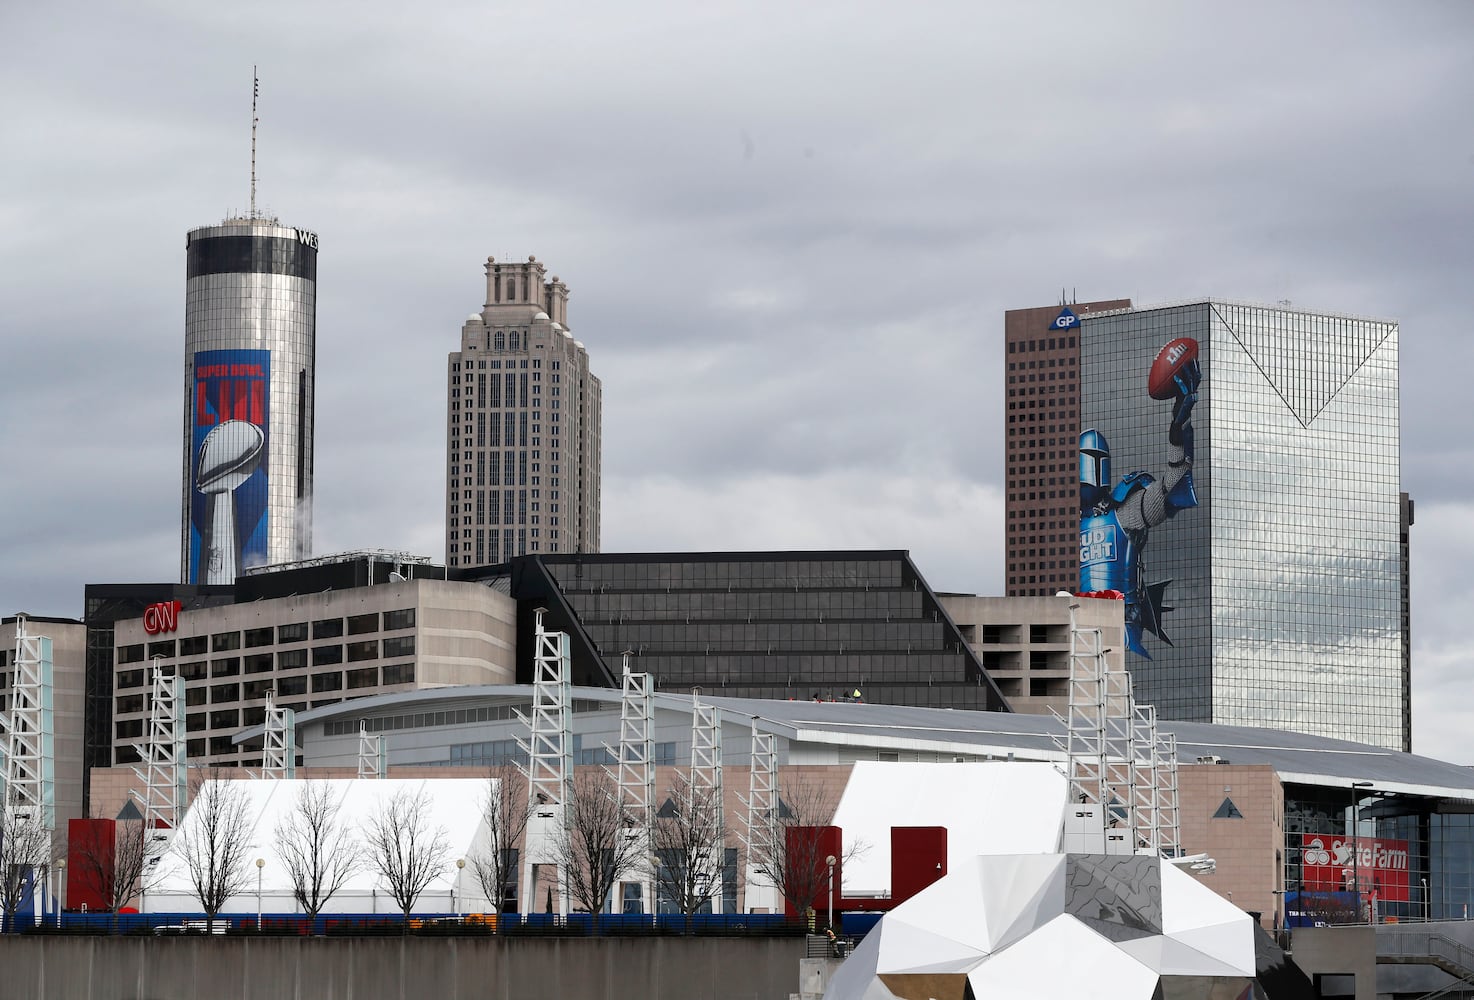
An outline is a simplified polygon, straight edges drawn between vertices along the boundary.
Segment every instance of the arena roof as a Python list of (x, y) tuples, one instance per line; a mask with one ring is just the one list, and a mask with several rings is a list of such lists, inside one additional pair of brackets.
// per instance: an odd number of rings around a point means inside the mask
[[(926, 751), (1043, 760), (1064, 758), (1054, 739), (1063, 736), (1063, 723), (1047, 716), (859, 703), (725, 698), (701, 694), (702, 703), (719, 706), (728, 720), (758, 719), (758, 728), (801, 743)], [(1440, 760), (1349, 741), (1276, 730), (1169, 721), (1158, 723), (1162, 731), (1177, 736), (1179, 762), (1274, 766), (1282, 781), (1325, 786), (1349, 786), (1352, 781), (1372, 781), (1374, 791), (1457, 799), (1474, 799), (1474, 770)], [(411, 710), (424, 711), (437, 706), (464, 707), (471, 702), (529, 700), (531, 685), (435, 688), (356, 699), (298, 714), (299, 736), (303, 725), (345, 718), (377, 717)], [(616, 689), (574, 687), (574, 700), (606, 703), (616, 709), (621, 695)], [(656, 693), (657, 709), (689, 713), (692, 699), (688, 694)], [(261, 739), (260, 726), (239, 733), (237, 743)]]

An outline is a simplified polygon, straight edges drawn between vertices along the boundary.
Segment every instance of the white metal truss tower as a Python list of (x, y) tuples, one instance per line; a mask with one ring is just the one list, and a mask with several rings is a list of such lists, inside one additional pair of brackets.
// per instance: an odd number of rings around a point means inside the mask
[[(653, 677), (647, 673), (631, 672), (630, 665), (632, 651), (624, 651), (622, 658), (622, 686), (620, 736), (618, 747), (604, 746), (616, 763), (614, 767), (603, 768), (617, 784), (620, 808), (625, 822), (624, 836), (641, 838), (643, 846), (638, 854), (642, 858), (652, 857), (653, 827), (655, 820), (655, 773), (654, 752)], [(654, 908), (655, 873), (642, 863), (638, 869), (642, 905)], [(633, 871), (625, 881), (636, 881)]]
[(1157, 855), (1161, 849), (1161, 795), (1158, 750), (1159, 739), (1155, 706), (1150, 705), (1134, 706), (1132, 749), (1135, 783), (1135, 799), (1132, 806), (1135, 817), (1133, 825), (1138, 840), (1137, 846)]
[[(1107, 826), (1123, 835), (1115, 841), (1133, 854), (1139, 845), (1135, 729), (1135, 708), (1131, 675), (1124, 670), (1106, 670), (1104, 677), (1104, 754), (1106, 781), (1110, 801), (1106, 814)], [(1113, 840), (1108, 837), (1108, 848)]]
[(274, 705), (274, 693), (268, 690), (266, 698), (262, 775), (264, 779), (295, 778), (295, 712), (291, 709)]
[[(691, 764), (689, 791), (693, 803), (710, 802), (714, 813), (714, 829), (725, 832), (721, 716), (720, 708), (700, 703), (700, 688), (692, 688)], [(723, 876), (724, 858), (707, 858), (703, 867), (707, 870), (699, 877), (720, 880)], [(713, 912), (721, 912), (722, 893), (718, 890), (711, 898)], [(694, 868), (699, 862), (688, 859), (687, 863)]]
[(770, 858), (778, 837), (778, 800), (776, 738), (773, 733), (758, 733), (758, 718), (753, 716), (751, 740), (752, 745), (748, 795), (742, 800), (746, 809), (744, 842), (751, 854), (759, 858)]
[(1177, 740), (1175, 734), (1161, 732), (1158, 736), (1155, 751), (1156, 763), (1159, 839), (1158, 851), (1165, 857), (1175, 857), (1182, 853), (1179, 801)]
[(722, 822), (723, 799), (721, 724), (721, 713), (719, 708), (701, 703), (699, 699), (700, 688), (692, 688), (691, 772), (690, 783), (694, 793), (709, 794), (718, 812), (717, 819), (719, 828)]
[(1099, 628), (1079, 629), (1076, 619), (1077, 602), (1070, 605), (1070, 670), (1067, 715), (1061, 718), (1065, 731), (1063, 739), (1055, 739), (1066, 755), (1066, 776), (1082, 802), (1098, 804), (1103, 814), (1109, 805), (1109, 788), (1105, 761), (1106, 749), (1105, 716), (1106, 712), (1105, 659), (1102, 634)]
[[(573, 743), (571, 729), (571, 656), (569, 636), (562, 632), (545, 632), (543, 624), (545, 609), (535, 611), (533, 695), (529, 713), (516, 712), (517, 718), (528, 727), (526, 739), (518, 735), (517, 742), (527, 764), (517, 763), (527, 781), (530, 812), (525, 835), (520, 892), (523, 912), (532, 912), (538, 890), (538, 868), (547, 867), (557, 856), (556, 844), (565, 833), (565, 807), (571, 797), (573, 776)], [(558, 882), (558, 913), (567, 914), (569, 903), (566, 880), (560, 875)]]
[(167, 674), (155, 657), (152, 673), (151, 704), (147, 744), (135, 745), (144, 764), (144, 769), (133, 768), (145, 785), (141, 799), (144, 809), (144, 830), (176, 829), (187, 802), (187, 762), (185, 738), (185, 701), (181, 694), (181, 680), (172, 673)]
[(52, 643), (50, 637), (29, 634), (24, 616), (17, 616), (10, 712), (3, 729), (3, 778), (0, 783), (5, 793), (0, 808), (16, 810), (19, 817), (31, 823), (37, 823), (50, 833), (55, 832), (55, 733), (53, 712)]
[(562, 632), (545, 632), (543, 626), (544, 609), (536, 609), (533, 692), (530, 716), (517, 711), (518, 719), (530, 728), (527, 741), (518, 736), (518, 744), (527, 758), (525, 770), (532, 805), (565, 803), (568, 795), (568, 785), (572, 780), (571, 694), (570, 643), (568, 635)]
[(655, 794), (653, 687), (651, 674), (630, 671), (630, 651), (623, 653), (620, 737), (618, 748), (605, 747), (617, 762), (617, 769), (609, 771), (618, 784), (622, 810), (634, 826), (648, 833), (652, 823)]
[(386, 741), (384, 735), (372, 736), (368, 733), (366, 720), (360, 720), (359, 735), (358, 769), (357, 776), (361, 778), (373, 778), (378, 779), (386, 777), (387, 767)]
[(772, 869), (780, 837), (776, 739), (775, 734), (758, 732), (758, 717), (754, 716), (751, 722), (751, 757), (748, 795), (740, 800), (746, 809), (743, 836), (748, 857), (746, 877), (748, 912), (754, 912), (754, 907), (774, 908), (782, 903), (771, 878), (761, 873)]

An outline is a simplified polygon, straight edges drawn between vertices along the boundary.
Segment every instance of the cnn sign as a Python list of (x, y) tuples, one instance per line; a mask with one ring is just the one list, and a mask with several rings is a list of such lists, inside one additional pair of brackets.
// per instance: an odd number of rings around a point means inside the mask
[(145, 608), (142, 618), (146, 633), (150, 635), (176, 631), (178, 626), (178, 619), (182, 606), (180, 601), (171, 601), (152, 604)]

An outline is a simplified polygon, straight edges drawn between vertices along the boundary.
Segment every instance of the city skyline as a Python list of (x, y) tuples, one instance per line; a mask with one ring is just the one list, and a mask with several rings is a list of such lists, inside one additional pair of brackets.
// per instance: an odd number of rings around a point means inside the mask
[[(904, 547), (939, 589), (1003, 594), (1000, 312), (1054, 300), (1061, 284), (1146, 305), (1203, 294), (1398, 317), (1403, 329), (1403, 485), (1419, 502), (1413, 549), (1414, 749), (1466, 761), (1457, 715), (1473, 706), (1457, 624), (1470, 488), (1462, 429), (1447, 417), (1448, 375), (1473, 361), (1455, 292), (1467, 263), (1470, 155), (1457, 123), (1474, 74), (1460, 48), (1472, 15), (1465, 7), (1337, 8), (1334, 18), (1266, 6), (1155, 17), (1147, 6), (1041, 14), (1026, 8), (930, 8), (899, 27), (883, 8), (791, 13), (783, 38), (737, 6), (685, 12), (640, 35), (611, 11), (576, 25), (529, 10), (516, 19), (532, 38), (555, 32), (575, 74), (528, 46), (497, 66), (529, 99), (487, 98), (444, 53), (498, 21), (363, 13), (350, 46), (328, 13), (264, 9), (247, 28), (230, 13), (159, 4), (130, 19), (99, 5), (78, 23), (41, 9), (6, 12), (18, 56), (1, 69), (14, 127), (28, 137), (1, 168), (9, 383), (1, 405), (6, 427), (37, 427), (2, 446), (14, 488), (0, 545), (9, 565), (0, 610), (77, 616), (87, 581), (173, 579), (178, 564), (180, 233), (246, 205), (250, 66), (262, 64), (261, 203), (283, 218), (310, 220), (325, 246), (319, 285), (315, 552), (384, 547), (444, 555), (444, 334), (465, 318), (465, 262), (544, 255), (579, 284), (578, 328), (593, 331), (605, 396), (603, 550)], [(127, 232), (128, 252), (89, 268), (88, 242), (104, 231)], [(1088, 51), (1058, 48), (1064, 37), (1097, 39)], [(1006, 102), (978, 98), (1030, 83)], [(1205, 30), (1224, 41), (1204, 56)]]

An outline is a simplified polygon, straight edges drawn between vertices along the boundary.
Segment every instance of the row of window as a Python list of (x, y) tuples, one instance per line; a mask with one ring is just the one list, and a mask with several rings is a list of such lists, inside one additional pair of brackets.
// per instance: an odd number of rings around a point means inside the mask
[[(413, 663), (394, 664), (320, 673), (277, 677), (256, 681), (210, 685), (186, 685), (184, 695), (186, 707), (263, 700), (270, 691), (280, 698), (306, 694), (360, 689), (413, 682), (415, 674)], [(143, 713), (149, 706), (150, 698), (145, 693), (119, 695), (114, 703), (118, 714)], [(141, 727), (143, 720), (131, 720), (128, 727), (131, 733), (134, 723)], [(119, 728), (120, 738), (130, 735)]]
[[(415, 635), (389, 637), (346, 644), (336, 644), (234, 657), (223, 657), (210, 660), (188, 661), (173, 666), (177, 675), (186, 681), (259, 673), (265, 673), (304, 668), (310, 665), (316, 666), (414, 655), (416, 650)], [(148, 679), (143, 668), (117, 672), (115, 684), (117, 688), (124, 689), (144, 686)]]
[[(369, 732), (381, 732), (417, 728), (464, 725), (480, 722), (514, 720), (519, 707), (524, 713), (528, 710), (528, 702), (521, 705), (503, 704), (456, 710), (429, 712), (367, 719), (365, 723)], [(358, 732), (359, 720), (339, 720), (324, 723), (323, 732), (325, 736), (347, 735)], [(573, 699), (571, 709), (575, 714), (611, 710), (607, 704), (589, 699)]]
[(185, 656), (295, 642), (337, 637), (407, 629), (415, 626), (415, 608), (384, 612), (382, 617), (376, 612), (351, 616), (288, 624), (212, 634), (159, 640), (145, 644), (133, 644), (119, 647), (117, 657), (118, 664), (141, 662), (146, 658)]

